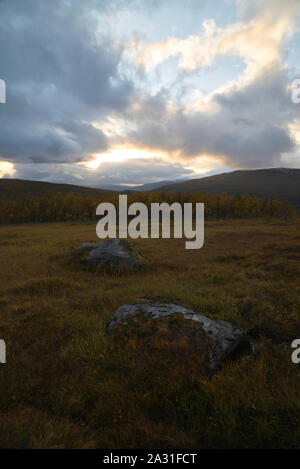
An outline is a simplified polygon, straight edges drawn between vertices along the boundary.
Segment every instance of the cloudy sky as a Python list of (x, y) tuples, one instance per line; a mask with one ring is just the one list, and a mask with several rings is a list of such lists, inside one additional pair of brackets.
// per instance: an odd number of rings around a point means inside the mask
[(300, 77), (300, 0), (17, 0), (0, 0), (0, 78), (6, 81), (6, 104), (0, 104), (0, 177), (8, 177), (70, 183), (99, 187), (110, 184), (139, 184), (163, 180), (197, 177), (235, 169), (277, 167), (300, 167), (300, 105), (291, 101), (291, 81)]

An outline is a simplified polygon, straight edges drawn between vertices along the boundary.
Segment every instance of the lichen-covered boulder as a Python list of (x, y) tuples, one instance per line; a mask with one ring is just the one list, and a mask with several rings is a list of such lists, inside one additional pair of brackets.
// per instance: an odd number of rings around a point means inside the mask
[[(108, 329), (111, 330), (119, 321), (125, 322), (134, 316), (141, 315), (154, 319), (163, 318), (175, 314), (181, 314), (187, 320), (195, 321), (198, 325), (200, 324), (205, 334), (205, 336), (211, 340), (204, 342), (207, 349), (206, 359), (208, 369), (211, 371), (215, 370), (225, 359), (235, 354), (244, 352), (248, 353), (252, 353), (252, 342), (248, 335), (246, 330), (237, 327), (231, 323), (220, 320), (213, 320), (205, 316), (196, 313), (192, 310), (176, 304), (165, 301), (161, 301), (145, 299), (138, 299), (135, 303), (122, 305), (118, 309), (108, 322)], [(199, 340), (203, 340), (199, 334)]]
[(145, 261), (144, 257), (137, 251), (133, 245), (126, 240), (115, 238), (116, 239), (111, 239), (97, 243), (84, 243), (77, 249), (76, 254), (80, 261), (82, 263), (89, 267), (102, 269), (110, 273), (117, 273), (135, 271), (139, 270), (144, 265)]

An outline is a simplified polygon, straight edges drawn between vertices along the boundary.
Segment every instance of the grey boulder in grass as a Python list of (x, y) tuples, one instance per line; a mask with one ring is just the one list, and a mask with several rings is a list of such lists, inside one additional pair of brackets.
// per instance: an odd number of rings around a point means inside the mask
[(185, 319), (193, 321), (201, 325), (206, 337), (210, 339), (206, 344), (208, 344), (206, 358), (207, 366), (210, 371), (214, 371), (226, 359), (240, 353), (251, 353), (253, 348), (252, 341), (248, 335), (246, 330), (239, 328), (231, 323), (220, 320), (214, 320), (202, 315), (196, 313), (192, 310), (176, 304), (165, 301), (161, 301), (145, 299), (139, 299), (134, 303), (120, 306), (108, 322), (108, 329), (111, 330), (119, 321), (125, 322), (134, 316), (141, 315), (150, 318), (157, 319), (169, 316), (173, 314), (182, 314)]
[(76, 252), (81, 262), (89, 267), (99, 268), (111, 273), (134, 271), (138, 270), (144, 265), (145, 261), (143, 255), (138, 252), (133, 245), (126, 240), (116, 238), (96, 243), (84, 243), (78, 248)]

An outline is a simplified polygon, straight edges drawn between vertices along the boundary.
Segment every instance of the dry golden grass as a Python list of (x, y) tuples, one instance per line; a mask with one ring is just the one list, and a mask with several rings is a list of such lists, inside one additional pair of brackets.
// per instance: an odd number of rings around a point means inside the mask
[[(68, 253), (84, 241), (96, 241), (95, 224), (48, 224), (0, 227), (0, 269), (1, 273), (0, 320), (0, 335), (7, 343), (7, 363), (0, 366), (0, 446), (23, 448), (138, 448), (300, 447), (300, 365), (292, 364), (290, 342), (300, 336), (299, 291), (300, 221), (243, 221), (207, 222), (203, 250), (185, 251), (183, 240), (138, 240), (133, 243), (147, 256), (148, 264), (142, 272), (116, 277), (88, 272), (69, 261)], [(209, 379), (202, 370), (201, 351), (194, 348), (189, 329), (183, 325), (180, 333), (180, 319), (174, 318), (176, 329), (167, 321), (136, 320), (129, 329), (121, 325), (111, 334), (107, 334), (106, 322), (120, 305), (148, 296), (153, 297), (168, 297), (209, 317), (231, 321), (240, 326), (249, 328), (258, 341), (256, 354), (227, 362)]]

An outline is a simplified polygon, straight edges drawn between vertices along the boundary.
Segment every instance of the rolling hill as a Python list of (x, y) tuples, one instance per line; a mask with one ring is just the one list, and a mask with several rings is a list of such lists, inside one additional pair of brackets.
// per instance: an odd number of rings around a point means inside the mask
[[(146, 184), (142, 186), (144, 191), (167, 192), (185, 192), (190, 193), (194, 192), (207, 193), (226, 193), (230, 195), (241, 194), (250, 194), (258, 197), (275, 198), (288, 201), (296, 208), (300, 208), (300, 169), (278, 168), (272, 169), (246, 170), (241, 170), (195, 179), (163, 185), (159, 182), (159, 187), (154, 183)], [(68, 184), (61, 184), (37, 181), (34, 181), (0, 178), (0, 201), (18, 200), (21, 198), (38, 197), (50, 191), (54, 191), (64, 193), (70, 192), (79, 193), (85, 196), (103, 196), (112, 194), (118, 192), (124, 192), (129, 193), (137, 189), (132, 187), (126, 191), (124, 187), (120, 186), (123, 190), (112, 190), (96, 188), (91, 188)]]
[(73, 192), (74, 193), (79, 193), (85, 196), (100, 196), (112, 194), (114, 192), (109, 190), (91, 188), (68, 184), (61, 184), (46, 182), (2, 178), (4, 179), (0, 179), (0, 201), (19, 200), (20, 198), (39, 197), (48, 192), (53, 191), (63, 193)]
[(250, 194), (258, 197), (275, 198), (288, 201), (296, 208), (300, 208), (300, 169), (278, 168), (272, 169), (246, 170), (241, 170), (186, 181), (179, 183), (166, 185), (154, 190), (156, 191), (177, 192), (185, 192), (189, 193), (193, 192), (210, 193), (226, 193), (230, 195), (241, 194)]
[(89, 196), (107, 195), (118, 192), (130, 193), (134, 191), (141, 192), (143, 191), (148, 192), (163, 186), (175, 183), (180, 181), (168, 180), (134, 186), (111, 185), (100, 188), (91, 188), (83, 186), (47, 182), (5, 178), (0, 179), (0, 201), (11, 200), (16, 200), (20, 198), (34, 197), (38, 197), (50, 191), (54, 191), (62, 193), (71, 192)]

